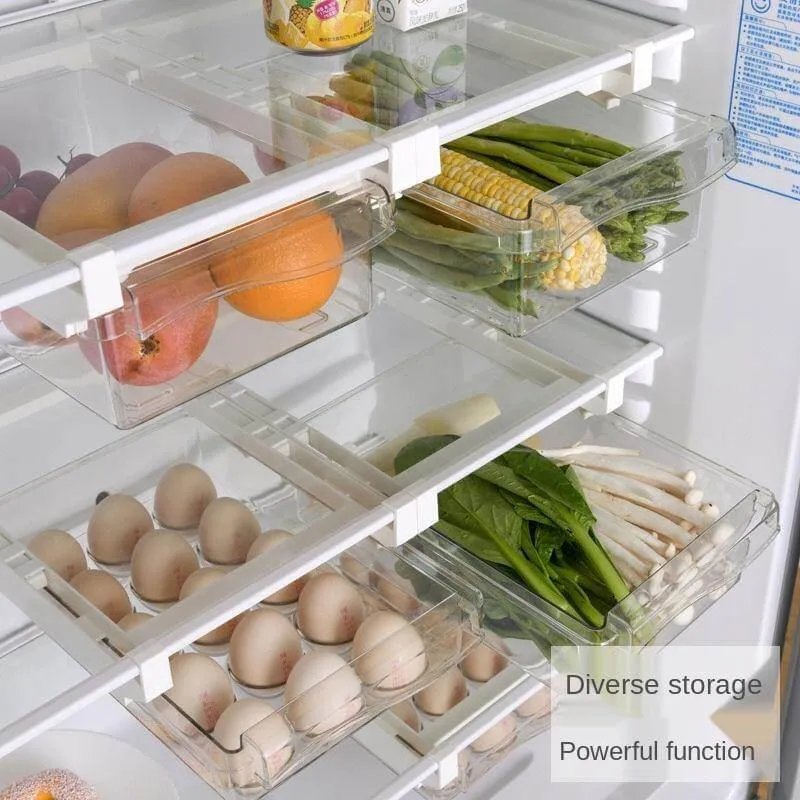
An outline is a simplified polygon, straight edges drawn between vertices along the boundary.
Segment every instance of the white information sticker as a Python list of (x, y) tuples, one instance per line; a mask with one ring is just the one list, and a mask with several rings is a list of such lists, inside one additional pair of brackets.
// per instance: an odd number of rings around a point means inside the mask
[(729, 174), (730, 179), (785, 196), (800, 199), (800, 0), (742, 0), (738, 39), (729, 113), (738, 137), (738, 164)]

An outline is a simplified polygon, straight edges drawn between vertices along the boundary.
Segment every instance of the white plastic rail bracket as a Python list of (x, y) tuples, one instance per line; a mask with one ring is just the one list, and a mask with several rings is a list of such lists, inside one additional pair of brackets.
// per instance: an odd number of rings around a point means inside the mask
[(617, 365), (613, 369), (595, 375), (605, 382), (605, 390), (599, 396), (594, 398), (583, 405), (584, 409), (593, 414), (608, 414), (620, 408), (625, 398), (626, 381), (629, 377), (645, 366), (651, 364), (663, 354), (663, 347), (653, 342), (647, 344), (635, 354)]
[(365, 176), (381, 184), (388, 191), (394, 195), (398, 195), (404, 190), (437, 176), (441, 170), (439, 127), (423, 123), (416, 125), (404, 126), (401, 130), (389, 132), (376, 138), (376, 142), (388, 150), (388, 161), (368, 170)]
[(433, 784), (432, 788), (440, 790), (444, 789), (459, 777), (460, 771), (458, 754), (453, 753), (441, 759), (438, 764), (437, 772), (428, 780)]
[(385, 546), (394, 547), (401, 545), (436, 523), (439, 517), (438, 508), (438, 496), (436, 492), (428, 492), (420, 496), (416, 496), (405, 490), (401, 491), (384, 501), (383, 506), (391, 509), (394, 516), (394, 521), (391, 527), (382, 530), (376, 534), (374, 538)]
[(132, 657), (139, 670), (139, 678), (125, 687), (124, 693), (127, 698), (143, 702), (150, 702), (172, 688), (172, 679), (168, 656), (164, 654), (158, 654), (142, 659)]
[(115, 253), (103, 245), (94, 243), (82, 247), (72, 252), (70, 259), (79, 267), (81, 274), (80, 283), (88, 319), (92, 319), (122, 307), (124, 303), (120, 278), (117, 271)]
[(613, 98), (619, 98), (642, 91), (653, 85), (655, 46), (652, 40), (642, 40), (620, 45), (620, 49), (631, 53), (631, 62), (626, 68), (611, 71), (601, 77), (599, 83), (592, 81), (582, 89), (582, 93), (597, 100), (602, 105), (608, 109), (614, 106)]

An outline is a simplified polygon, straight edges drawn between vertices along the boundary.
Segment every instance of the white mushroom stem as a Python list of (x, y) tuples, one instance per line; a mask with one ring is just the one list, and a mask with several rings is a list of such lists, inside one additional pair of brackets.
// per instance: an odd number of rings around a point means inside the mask
[(670, 520), (649, 509), (610, 494), (594, 489), (590, 482), (582, 483), (588, 503), (593, 507), (596, 505), (637, 526), (655, 532), (678, 545), (685, 547), (693, 541), (694, 537)]
[(678, 517), (691, 523), (698, 528), (703, 529), (708, 526), (708, 517), (699, 510), (674, 497), (673, 495), (629, 477), (623, 477), (583, 467), (575, 466), (575, 470), (581, 480), (585, 479), (589, 482), (612, 494), (634, 502), (658, 512), (663, 512)]
[[(605, 472), (633, 477), (644, 483), (657, 487), (686, 500), (691, 493), (700, 491), (694, 490), (690, 484), (677, 475), (655, 467), (649, 462), (634, 458), (589, 453), (585, 454), (581, 453), (554, 459), (561, 462), (591, 468)], [(697, 503), (703, 498), (701, 491)]]
[(641, 461), (648, 464), (653, 467), (662, 471), (667, 472), (680, 478), (691, 486), (694, 486), (697, 478), (696, 474), (692, 469), (684, 470), (681, 468), (676, 468), (650, 460), (642, 457)]
[(703, 498), (704, 494), (702, 490), (693, 488), (686, 493), (683, 498), (687, 504), (695, 507), (699, 506)]
[(542, 450), (539, 451), (541, 455), (554, 460), (566, 460), (572, 457), (588, 454), (614, 456), (639, 456), (639, 451), (598, 445), (579, 445), (569, 448)]
[(648, 570), (645, 564), (623, 547), (597, 532), (597, 538), (613, 561), (615, 567), (630, 586), (634, 587), (640, 585), (648, 574)]
[(657, 535), (634, 524), (612, 513), (601, 506), (590, 506), (591, 510), (597, 519), (602, 519), (620, 528), (632, 536), (640, 540), (654, 550), (658, 554), (663, 556), (666, 550), (667, 545), (659, 539)]
[(709, 522), (714, 521), (719, 518), (720, 514), (720, 509), (715, 504), (711, 503), (707, 503), (700, 506), (700, 511), (708, 518)]
[(661, 564), (666, 563), (664, 559), (645, 544), (636, 538), (632, 538), (620, 533), (619, 529), (598, 520), (593, 528), (596, 535), (604, 539), (610, 539), (636, 557), (642, 561), (648, 569), (652, 564)]

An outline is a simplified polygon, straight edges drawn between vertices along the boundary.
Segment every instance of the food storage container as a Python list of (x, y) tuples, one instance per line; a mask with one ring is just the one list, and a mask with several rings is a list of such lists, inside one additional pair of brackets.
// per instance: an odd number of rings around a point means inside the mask
[(8, 247), (4, 277), (73, 258), (79, 263), (91, 253), (101, 269), (116, 269), (122, 288), (122, 308), (87, 320), (86, 306), (76, 288), (68, 285), (54, 294), (2, 312), (0, 347), (118, 427), (129, 428), (367, 313), (371, 306), (371, 249), (392, 230), (392, 201), (378, 184), (353, 180), (339, 192), (330, 192), (238, 226), (198, 225), (197, 220), (233, 197), (257, 199), (257, 180), (311, 158), (339, 151), (335, 141), (310, 143), (301, 131), (289, 135), (255, 109), (234, 113), (208, 93), (186, 94), (185, 62), (168, 60), (115, 35), (76, 31), (44, 56), (33, 50), (30, 65), (40, 65), (20, 80), (19, 54), (8, 53), (0, 65), (0, 142), (17, 154), (23, 174), (44, 170), (57, 185), (35, 188), (41, 195), (28, 218), (5, 200), (2, 207), (19, 218), (0, 213), (0, 237)]
[(642, 97), (625, 98), (607, 110), (586, 97), (573, 94), (522, 116), (521, 121), (580, 130), (589, 143), (594, 135), (625, 143), (615, 156), (579, 152), (577, 157), (599, 166), (577, 164), (562, 157), (571, 144), (585, 144), (582, 133), (560, 134), (563, 144), (531, 141), (530, 147), (554, 147), (561, 157), (522, 147), (523, 154), (541, 165), (546, 157), (562, 160), (543, 163), (552, 180), (539, 176), (537, 187), (515, 179), (507, 184), (481, 175), (481, 169), (496, 172), (497, 163), (513, 170), (520, 165), (502, 159), (512, 147), (520, 152), (519, 143), (489, 136), (507, 136), (518, 120), (511, 120), (473, 135), (444, 145), (441, 177), (406, 191), (397, 208), (397, 233), (379, 249), (378, 264), (415, 286), (516, 336), (523, 335), (675, 252), (696, 238), (700, 216), (700, 190), (732, 167), (736, 151), (730, 123), (715, 117), (703, 117)]
[(484, 596), (484, 626), (506, 638), (532, 641), (545, 656), (552, 646), (603, 644), (624, 645), (666, 644), (736, 584), (743, 571), (775, 537), (779, 527), (777, 502), (770, 492), (744, 478), (629, 421), (614, 414), (586, 419), (571, 414), (538, 435), (536, 444), (544, 449), (571, 446), (577, 442), (637, 451), (643, 457), (682, 472), (692, 470), (696, 475), (696, 487), (704, 493), (705, 500), (716, 505), (721, 516), (609, 612), (603, 626), (596, 629), (577, 621), (541, 599), (501, 571), (465, 551), (462, 547), (434, 531), (424, 533), (410, 546), (421, 549), (433, 563), (441, 560), (447, 570), (474, 584)]
[[(314, 552), (341, 522), (363, 512), (350, 499), (277, 449), (271, 450), (245, 434), (235, 411), (218, 413), (203, 399), (190, 404), (195, 412), (179, 411), (17, 490), (0, 499), (4, 561), (12, 559), (28, 590), (46, 599), (54, 618), (53, 630), (74, 643), (89, 634), (97, 649), (87, 663), (98, 665), (158, 643), (163, 652), (197, 652), (215, 663), (237, 699), (254, 698), (270, 703), (277, 716), (248, 725), (234, 747), (228, 738), (224, 745), (179, 702), (163, 696), (147, 702), (123, 689), (130, 710), (223, 796), (260, 795), (392, 705), (408, 697), (455, 664), (477, 643), (477, 594), (464, 584), (456, 594), (451, 575), (447, 583), (425, 576), (423, 563), (367, 539), (317, 565), (313, 575), (331, 574), (350, 587), (368, 621), (377, 612), (391, 612), (403, 625), (358, 654), (353, 640), (323, 645), (304, 632), (299, 601), (267, 595), (253, 600), (250, 609), (267, 609), (285, 619), (284, 627), (295, 630), (302, 654), (316, 653), (338, 660), (336, 670), (291, 699), (283, 686), (246, 686), (231, 669), (233, 645), (228, 641), (175, 646), (170, 627), (158, 623), (183, 621), (185, 605), (201, 598), (204, 590), (175, 602), (151, 602), (133, 588), (130, 562), (108, 565), (96, 559), (87, 543), (87, 531), (99, 492), (124, 493), (136, 498), (155, 518), (154, 495), (159, 480), (170, 466), (188, 462), (206, 471), (220, 496), (238, 499), (253, 513), (261, 531), (280, 529), (291, 534), (291, 548)], [(40, 530), (55, 529), (67, 532), (79, 546), (88, 567), (116, 580), (132, 609), (153, 616), (134, 628), (115, 624), (78, 591), (80, 580), (70, 583), (52, 567), (42, 565), (25, 547)], [(267, 557), (225, 566), (214, 588), (222, 598), (248, 587), (260, 569), (280, 567), (292, 552), (278, 544)], [(179, 530), (179, 535), (197, 554), (200, 567), (217, 566), (204, 556), (202, 523), (199, 541), (197, 529)], [(273, 750), (265, 743), (263, 725), (280, 739)], [(27, 595), (17, 587), (7, 587), (15, 601)], [(339, 701), (327, 701), (344, 684), (346, 691)], [(216, 398), (216, 407), (225, 406), (223, 398)]]

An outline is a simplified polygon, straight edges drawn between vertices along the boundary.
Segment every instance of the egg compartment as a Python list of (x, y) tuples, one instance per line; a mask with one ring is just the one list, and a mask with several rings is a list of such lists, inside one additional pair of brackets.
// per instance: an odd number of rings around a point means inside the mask
[[(135, 715), (222, 796), (235, 797), (243, 794), (257, 796), (278, 784), (394, 704), (408, 698), (459, 662), (465, 653), (477, 643), (474, 607), (439, 581), (429, 579), (399, 552), (386, 549), (367, 539), (343, 553), (324, 567), (347, 579), (368, 600), (365, 620), (378, 611), (391, 611), (402, 616), (419, 635), (425, 657), (424, 671), (405, 685), (384, 689), (382, 683), (422, 654), (405, 648), (407, 659), (374, 673), (369, 681), (360, 680), (357, 693), (345, 693), (340, 702), (332, 702), (338, 685), (347, 684), (379, 647), (386, 653), (402, 652), (402, 628), (356, 658), (351, 643), (339, 646), (318, 645), (302, 638), (303, 653), (334, 653), (343, 659), (342, 667), (288, 702), (284, 686), (255, 691), (230, 678), (236, 699), (265, 698), (285, 724), (291, 736), (273, 752), (264, 752), (261, 722), (242, 733), (240, 748), (225, 748), (213, 734), (203, 730), (185, 711), (164, 695), (149, 704), (135, 703)], [(414, 575), (416, 585), (425, 584), (425, 599), (411, 605), (409, 573)], [(316, 697), (330, 703), (318, 719), (312, 706), (307, 705)], [(216, 655), (213, 660), (229, 672), (227, 658)], [(241, 787), (243, 771), (251, 778)], [(310, 727), (298, 720), (314, 720)], [(284, 611), (290, 620), (294, 612)]]
[[(442, 715), (432, 715), (422, 710), (416, 702), (409, 700), (381, 716), (380, 723), (390, 734), (398, 738), (420, 756), (425, 756), (434, 748), (446, 741), (465, 725), (524, 681), (534, 680), (528, 670), (522, 668), (509, 657), (508, 649), (490, 631), (483, 631), (482, 647), (506, 659), (505, 666), (488, 680), (480, 681), (465, 677), (467, 695)], [(523, 744), (548, 729), (550, 722), (550, 687), (537, 680), (537, 689), (519, 707), (460, 752), (458, 756), (458, 776), (442, 788), (430, 780), (417, 790), (432, 800), (448, 800), (466, 789)], [(459, 668), (464, 671), (463, 660)]]

